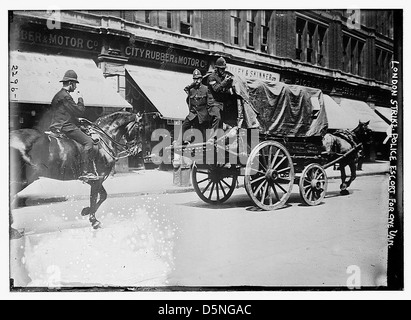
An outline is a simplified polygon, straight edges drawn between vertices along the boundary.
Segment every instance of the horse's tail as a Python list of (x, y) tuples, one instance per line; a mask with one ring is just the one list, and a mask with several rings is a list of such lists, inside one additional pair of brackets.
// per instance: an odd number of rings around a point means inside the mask
[(19, 151), (25, 162), (32, 164), (30, 156), (28, 154), (35, 142), (43, 136), (41, 132), (35, 129), (21, 129), (10, 132), (10, 147)]

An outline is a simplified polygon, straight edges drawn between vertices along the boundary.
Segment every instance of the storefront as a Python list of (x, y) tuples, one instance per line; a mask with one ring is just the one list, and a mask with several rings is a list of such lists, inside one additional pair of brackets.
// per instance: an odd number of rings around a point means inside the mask
[[(81, 93), (84, 99), (86, 110), (85, 117), (92, 121), (103, 115), (121, 110), (127, 110), (132, 111), (132, 107), (118, 92), (117, 88), (108, 80), (104, 76), (102, 71), (98, 66), (98, 58), (105, 40), (95, 34), (80, 32), (67, 26), (63, 29), (55, 30), (48, 29), (45, 24), (16, 19), (11, 25), (10, 36), (9, 69), (9, 100), (10, 130), (25, 128), (37, 128), (41, 130), (47, 130), (50, 122), (50, 104), (54, 96), (61, 88), (61, 79), (66, 71), (72, 69), (77, 73), (79, 82), (77, 88)], [(127, 171), (127, 164), (122, 161), (115, 166), (117, 171)]]

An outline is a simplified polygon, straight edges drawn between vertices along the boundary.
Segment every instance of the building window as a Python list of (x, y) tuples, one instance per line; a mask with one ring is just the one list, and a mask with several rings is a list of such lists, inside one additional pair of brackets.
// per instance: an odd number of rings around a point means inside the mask
[(182, 11), (181, 14), (180, 28), (180, 32), (183, 34), (191, 35), (192, 29), (192, 21), (193, 11)]
[(255, 20), (257, 12), (258, 11), (253, 10), (249, 10), (248, 12), (247, 10), (247, 46), (251, 48), (254, 48), (254, 42), (255, 24), (256, 26)]
[(145, 23), (150, 24), (151, 20), (151, 11), (147, 10), (144, 11), (145, 17)]
[(297, 17), (296, 22), (296, 53), (295, 58), (303, 62), (307, 62), (315, 65), (326, 66), (326, 47), (327, 27), (323, 25), (319, 24), (315, 22), (306, 20), (300, 17)]
[(167, 11), (167, 28), (171, 29), (172, 27), (172, 15), (171, 11)]
[(138, 11), (134, 12), (134, 22), (139, 23), (141, 23), (150, 24), (151, 20), (151, 11), (147, 10), (143, 10), (145, 11)]
[(316, 30), (316, 25), (312, 23), (308, 23), (307, 32), (307, 41), (306, 58), (306, 62), (311, 63), (315, 63), (315, 59), (314, 54), (315, 56), (314, 45), (314, 38)]
[(261, 16), (261, 52), (266, 53), (268, 53), (268, 38), (269, 26), (269, 22), (271, 18), (272, 11), (262, 11)]
[(390, 62), (392, 58), (392, 53), (382, 49), (377, 48), (376, 51), (376, 74), (375, 78), (380, 81), (387, 83), (389, 83), (389, 82), (391, 78), (391, 73)]
[(391, 10), (377, 10), (377, 21), (376, 28), (377, 32), (392, 39), (393, 39), (393, 11)]
[(343, 55), (342, 68), (345, 72), (361, 76), (365, 75), (364, 74), (364, 63), (363, 65), (364, 57), (364, 52), (365, 42), (347, 35), (343, 35)]
[(239, 44), (239, 25), (241, 20), (239, 16), (239, 11), (237, 10), (232, 10), (231, 13), (231, 38), (232, 44), (237, 45)]
[(302, 61), (303, 59), (302, 55), (303, 49), (303, 41), (302, 41), (306, 23), (306, 21), (302, 19), (298, 18), (297, 17), (296, 34), (296, 59)]
[(318, 32), (317, 55), (317, 64), (321, 66), (325, 66), (325, 59), (324, 55), (325, 53), (324, 49), (325, 43), (325, 37), (327, 29), (325, 27), (319, 26), (318, 27)]
[(158, 11), (159, 23), (159, 27), (169, 29), (173, 28), (172, 27), (172, 11)]

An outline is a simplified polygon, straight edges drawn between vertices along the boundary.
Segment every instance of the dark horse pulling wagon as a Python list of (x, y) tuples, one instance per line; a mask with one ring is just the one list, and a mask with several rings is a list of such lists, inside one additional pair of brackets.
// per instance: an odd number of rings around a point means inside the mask
[[(321, 90), (279, 83), (267, 83), (256, 80), (245, 81), (235, 77), (235, 93), (233, 107), (225, 110), (226, 114), (237, 115), (236, 106), (241, 105), (239, 112), (243, 119), (234, 124), (232, 129), (212, 143), (196, 143), (174, 148), (174, 155), (178, 154), (184, 159), (190, 158), (192, 162), (192, 183), (197, 194), (205, 202), (215, 204), (222, 203), (229, 199), (237, 185), (238, 176), (244, 176), (245, 189), (255, 205), (265, 210), (273, 210), (284, 206), (291, 194), (294, 184), (298, 184), (301, 197), (306, 204), (311, 206), (318, 205), (324, 199), (327, 189), (327, 178), (326, 169), (337, 162), (344, 166), (353, 163), (363, 142), (361, 137), (357, 134), (359, 130), (364, 131), (363, 125), (346, 134), (352, 137), (349, 150), (338, 147), (336, 143), (327, 147), (324, 143), (324, 137), (329, 135), (327, 118)], [(226, 117), (225, 123), (230, 123), (230, 116)], [(243, 129), (235, 125), (243, 123)]]

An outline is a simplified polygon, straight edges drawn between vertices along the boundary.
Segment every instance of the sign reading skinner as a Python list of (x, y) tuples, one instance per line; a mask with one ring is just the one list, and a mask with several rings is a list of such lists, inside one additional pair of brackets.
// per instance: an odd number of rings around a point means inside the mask
[(280, 78), (280, 74), (268, 71), (249, 68), (247, 67), (234, 65), (232, 64), (227, 64), (227, 71), (238, 75), (246, 79), (257, 79), (265, 81), (267, 81), (275, 83), (279, 82)]

